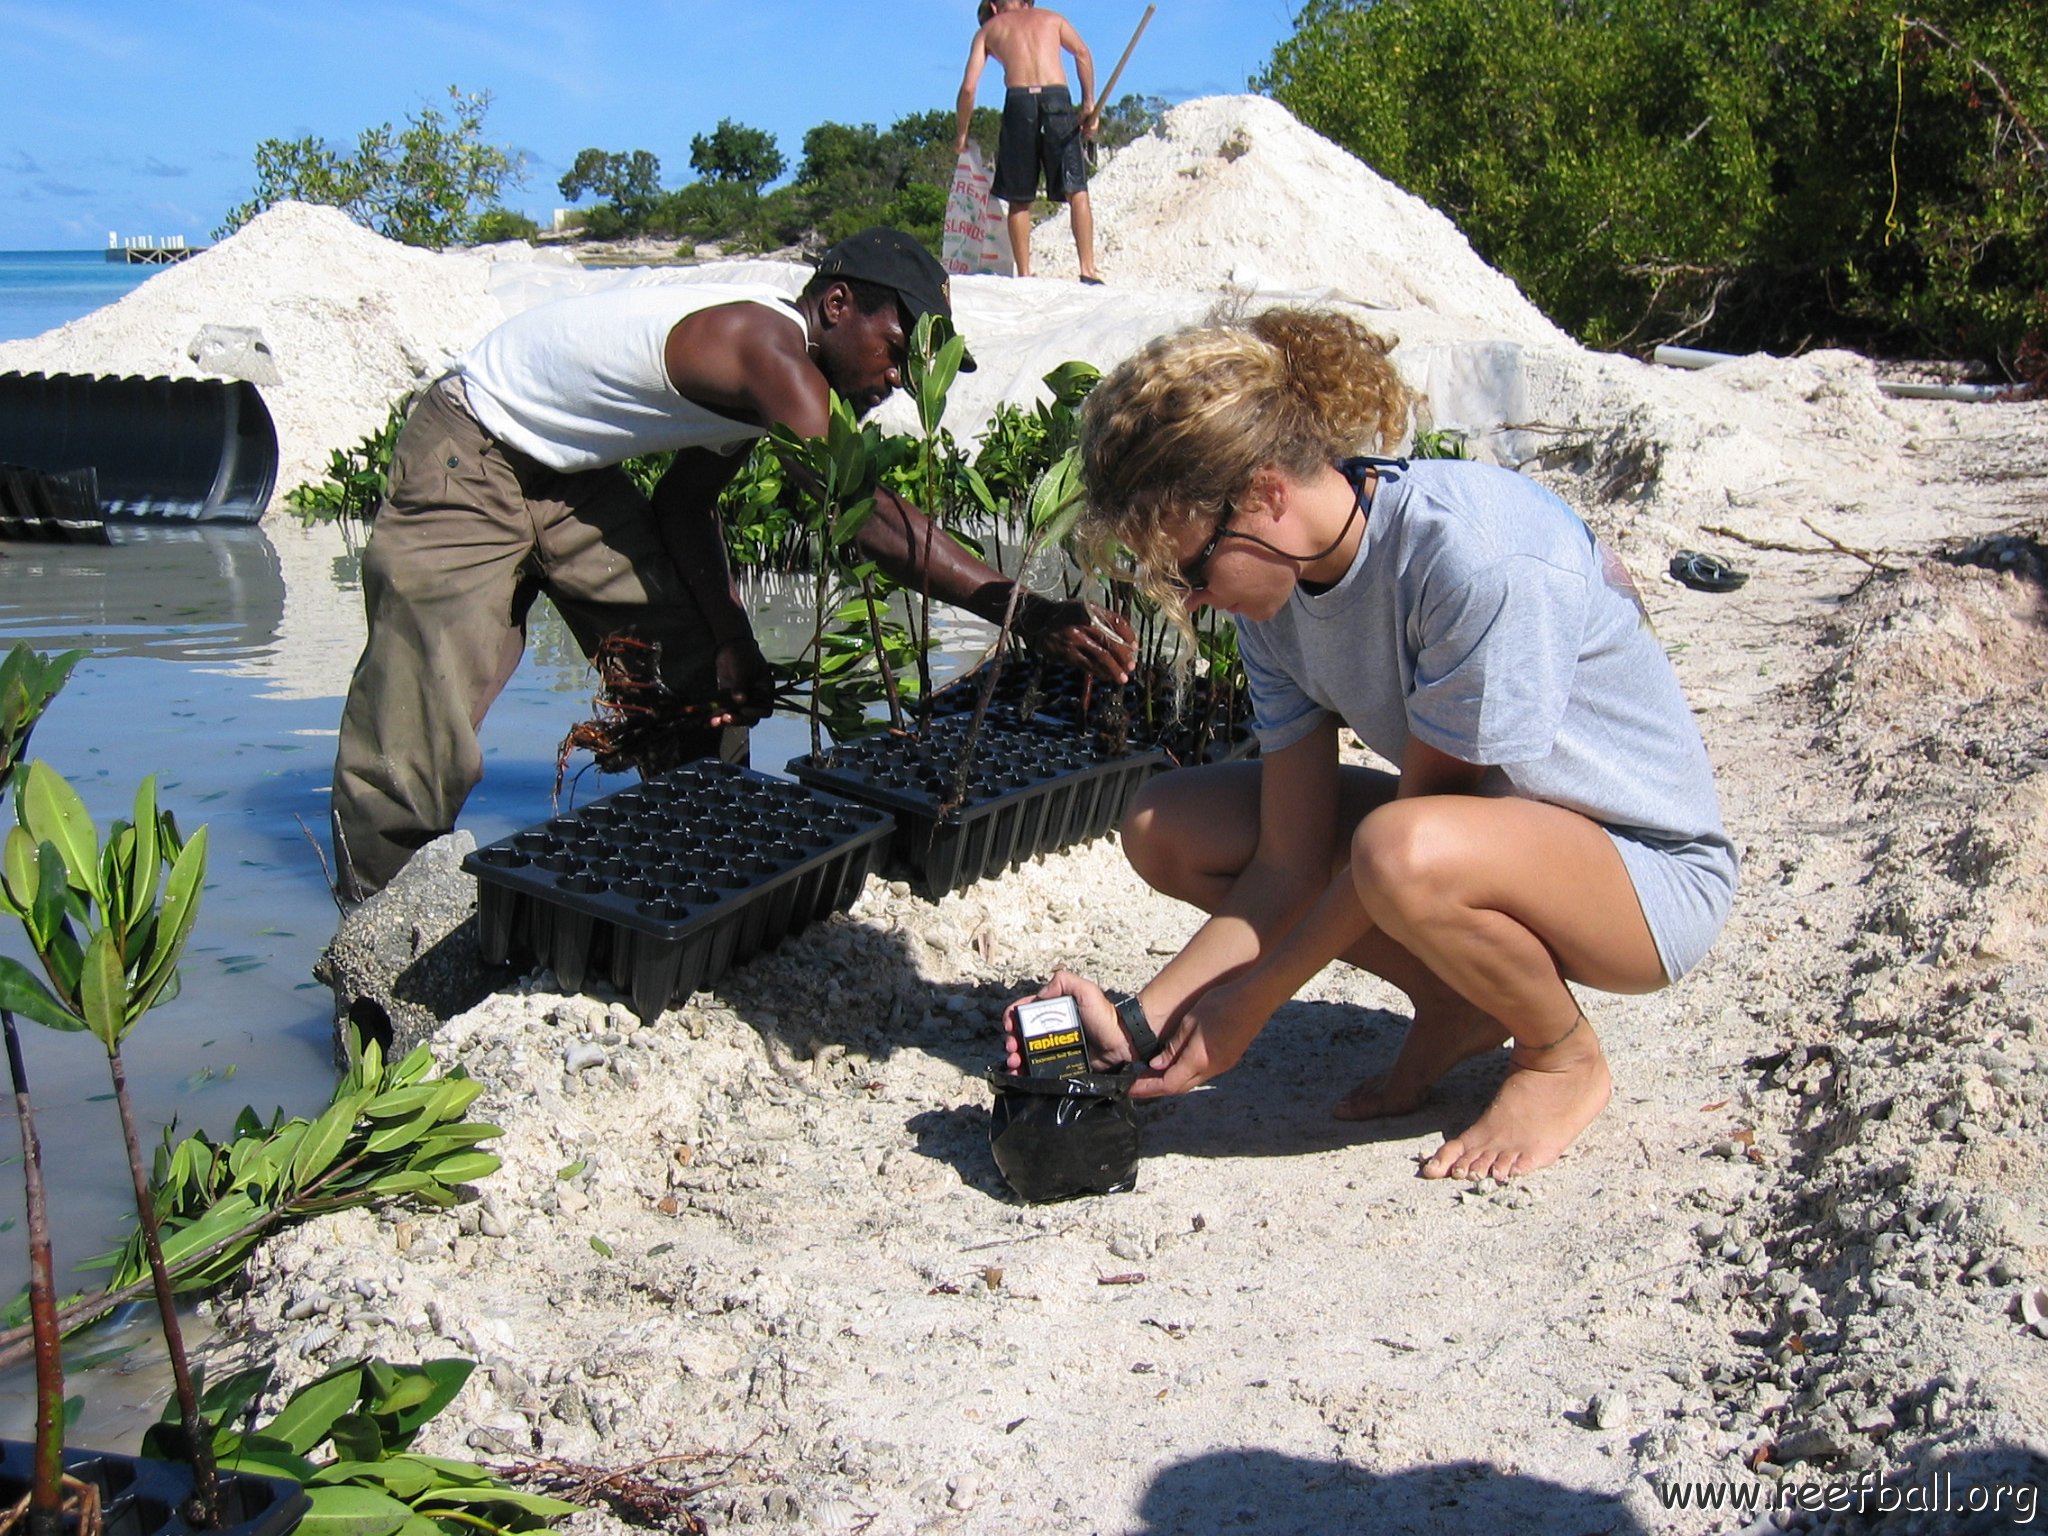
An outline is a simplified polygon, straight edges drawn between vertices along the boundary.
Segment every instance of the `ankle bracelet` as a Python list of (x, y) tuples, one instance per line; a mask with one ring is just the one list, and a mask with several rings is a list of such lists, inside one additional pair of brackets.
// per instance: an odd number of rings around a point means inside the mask
[(1588, 1021), (1582, 1012), (1577, 1015), (1573, 1024), (1561, 1035), (1553, 1041), (1539, 1045), (1526, 1044), (1517, 1037), (1514, 1050), (1533, 1053), (1544, 1053), (1556, 1049), (1572, 1037)]

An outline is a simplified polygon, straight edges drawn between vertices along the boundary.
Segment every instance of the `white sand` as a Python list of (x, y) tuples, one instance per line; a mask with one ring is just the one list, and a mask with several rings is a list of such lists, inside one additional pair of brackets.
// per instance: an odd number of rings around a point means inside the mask
[[(1115, 985), (1143, 982), (1194, 921), (1144, 890), (1103, 842), (929, 904), (878, 881), (855, 908), (644, 1028), (622, 1006), (555, 995), (545, 974), (448, 1024), (438, 1049), (483, 1079), (507, 1166), (453, 1213), (353, 1213), (271, 1243), (221, 1314), (221, 1358), (274, 1357), (289, 1383), (352, 1355), (468, 1353), (486, 1364), (429, 1445), (621, 1465), (672, 1455), (711, 1523), (842, 1532), (1700, 1532), (1744, 1529), (1751, 1517), (1666, 1511), (1656, 1489), (1696, 1477), (1752, 1489), (1887, 1476), (1901, 1499), (1944, 1468), (1965, 1491), (2044, 1474), (2048, 1343), (2018, 1320), (2019, 1298), (2048, 1282), (2047, 724), (2041, 543), (2048, 504), (2048, 407), (1891, 404), (1863, 360), (1838, 353), (1675, 375), (1573, 348), (1442, 222), (1260, 101), (1178, 108), (1164, 143), (1131, 148), (1096, 183), (1110, 290), (983, 279), (959, 284), (962, 325), (984, 361), (979, 410), (1070, 354), (1111, 362), (1161, 326), (1205, 311), (1222, 285), (1325, 290), (1374, 305), (1439, 411), (1560, 489), (1634, 568), (1700, 719), (1746, 871), (1732, 926), (1699, 972), (1654, 998), (1587, 1000), (1616, 1069), (1616, 1102), (1557, 1168), (1510, 1188), (1423, 1183), (1414, 1165), (1489, 1095), (1499, 1066), (1472, 1064), (1423, 1112), (1377, 1128), (1335, 1125), (1329, 1103), (1394, 1050), (1402, 1001), (1341, 968), (1318, 977), (1225, 1079), (1149, 1115), (1138, 1190), (1060, 1207), (1015, 1205), (988, 1161), (984, 1086), (1000, 1006), (1063, 961)], [(314, 389), (294, 453), (316, 459), (490, 321), (483, 261), (397, 252), (309, 210), (279, 210), (242, 237), (361, 251), (361, 298), (337, 305), (287, 285), (312, 252), (236, 268), (236, 241), (56, 336), (0, 350), (0, 366), (134, 367), (114, 341), (174, 293), (181, 308), (151, 332), (173, 353), (202, 319), (265, 323), (284, 367), (359, 363), (363, 379)], [(1717, 549), (1755, 573), (1737, 595), (1692, 594), (1661, 575), (1679, 545)], [(1952, 541), (2025, 523), (2002, 569), (1935, 559)], [(1901, 1514), (1886, 1529), (1948, 1532), (2005, 1526)], [(1043, 228), (1040, 270), (1056, 273), (1065, 232)], [(1884, 553), (1882, 577), (1826, 541)], [(1866, 1528), (1823, 1511), (1809, 1529)]]

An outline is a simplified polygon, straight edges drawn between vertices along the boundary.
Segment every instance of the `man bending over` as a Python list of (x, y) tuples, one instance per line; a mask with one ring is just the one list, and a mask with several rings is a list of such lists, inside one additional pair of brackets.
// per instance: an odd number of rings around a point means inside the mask
[[(343, 709), (332, 799), (340, 894), (356, 900), (384, 887), (416, 849), (448, 831), (483, 770), (477, 730), (523, 654), (528, 609), (546, 591), (587, 656), (609, 635), (628, 630), (659, 648), (662, 681), (679, 697), (712, 706), (682, 756), (742, 755), (745, 727), (771, 708), (773, 683), (729, 570), (716, 500), (753, 443), (777, 422), (806, 437), (826, 432), (830, 390), (865, 414), (901, 383), (911, 329), (924, 313), (951, 318), (944, 269), (907, 234), (871, 228), (830, 249), (800, 295), (722, 284), (622, 287), (543, 304), (502, 324), (418, 400), (396, 442), (390, 480), (361, 564), (369, 634)], [(884, 490), (856, 542), (891, 576), (995, 622), (1002, 620), (1013, 584)], [(1016, 626), (1027, 641), (1106, 678), (1123, 678), (1132, 656), (1128, 627), (1079, 603), (1026, 596)], [(677, 455), (650, 498), (618, 467), (625, 459), (664, 450)]]

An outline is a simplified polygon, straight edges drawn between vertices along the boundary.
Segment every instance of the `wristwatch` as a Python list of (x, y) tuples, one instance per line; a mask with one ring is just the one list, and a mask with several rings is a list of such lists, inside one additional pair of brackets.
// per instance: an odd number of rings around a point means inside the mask
[(1110, 992), (1106, 993), (1130, 1042), (1135, 1058), (1140, 1064), (1147, 1063), (1157, 1052), (1161, 1043), (1160, 1037), (1150, 1025), (1139, 997), (1135, 994)]

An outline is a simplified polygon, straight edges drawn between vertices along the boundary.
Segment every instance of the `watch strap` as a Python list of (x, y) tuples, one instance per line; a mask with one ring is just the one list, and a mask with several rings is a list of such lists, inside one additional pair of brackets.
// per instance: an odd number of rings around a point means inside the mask
[(1123, 993), (1108, 993), (1108, 997), (1129, 1040), (1136, 1060), (1140, 1063), (1147, 1063), (1158, 1051), (1161, 1043), (1159, 1035), (1150, 1025), (1139, 997), (1135, 994)]

